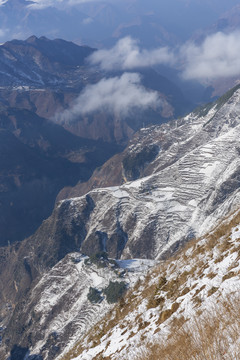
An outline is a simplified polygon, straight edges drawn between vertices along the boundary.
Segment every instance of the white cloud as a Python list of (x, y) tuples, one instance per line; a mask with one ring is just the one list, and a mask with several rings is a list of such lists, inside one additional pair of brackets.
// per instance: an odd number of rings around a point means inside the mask
[(101, 1), (103, 0), (67, 0), (67, 1), (69, 5), (74, 5), (72, 6), (76, 5), (89, 2), (94, 2)]
[(93, 21), (94, 20), (90, 17), (83, 19), (82, 24), (85, 25), (91, 24)]
[(219, 32), (207, 37), (200, 46), (193, 43), (187, 44), (181, 48), (181, 55), (185, 61), (185, 67), (183, 73), (183, 77), (186, 79), (195, 79), (199, 80), (210, 79), (208, 80), (219, 78), (240, 75), (240, 32), (238, 31), (228, 34), (226, 34)]
[(7, 3), (8, 0), (0, 0), (0, 6), (5, 5), (3, 4)]
[(63, 121), (67, 121), (76, 118), (77, 116), (98, 111), (105, 111), (123, 117), (127, 116), (132, 111), (138, 109), (142, 110), (151, 107), (161, 105), (157, 92), (148, 90), (141, 85), (141, 79), (139, 74), (135, 73), (125, 73), (119, 77), (104, 78), (97, 83), (98, 84), (89, 85), (83, 90), (71, 108), (60, 114), (56, 115), (56, 121), (60, 122)]
[(31, 3), (27, 6), (31, 9), (41, 9), (49, 7), (58, 7), (66, 2), (63, 0), (26, 0), (30, 2)]
[(0, 27), (0, 38), (4, 37), (9, 31), (8, 29), (1, 29)]
[(99, 0), (26, 0), (30, 2), (30, 3), (28, 6), (29, 8), (34, 10), (43, 9), (49, 7), (63, 8), (67, 6), (72, 6), (89, 2), (97, 1)]
[(90, 63), (95, 65), (99, 65), (102, 69), (107, 70), (123, 70), (132, 69), (140, 67), (145, 67), (152, 66), (158, 64), (173, 64), (175, 58), (173, 52), (170, 51), (168, 47), (164, 47), (158, 48), (152, 50), (140, 49), (138, 43), (138, 41), (129, 37), (125, 37), (117, 42), (117, 44), (113, 48), (109, 49), (98, 50), (92, 54), (89, 58)]
[(89, 62), (93, 65), (99, 65), (102, 70), (126, 70), (135, 69), (139, 67), (146, 67), (161, 64), (165, 64), (172, 67), (176, 67), (182, 64), (182, 76), (186, 79), (206, 80), (210, 80), (225, 77), (230, 77), (240, 75), (240, 30), (229, 34), (225, 34), (221, 32), (216, 33), (207, 37), (201, 44), (188, 43), (176, 49), (172, 50), (167, 47), (157, 48), (152, 50), (140, 49), (138, 41), (130, 37), (126, 37), (118, 41), (115, 46), (110, 49), (104, 49), (94, 52), (89, 58)]

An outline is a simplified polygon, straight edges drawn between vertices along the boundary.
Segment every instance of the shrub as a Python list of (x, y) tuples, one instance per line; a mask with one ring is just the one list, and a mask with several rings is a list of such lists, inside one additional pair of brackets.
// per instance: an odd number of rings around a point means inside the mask
[(126, 290), (127, 286), (125, 282), (114, 282), (110, 281), (109, 285), (103, 290), (103, 292), (106, 296), (106, 299), (108, 303), (114, 303), (118, 301), (124, 294)]
[(90, 263), (97, 265), (97, 267), (102, 267), (100, 268), (107, 267), (109, 261), (108, 260), (108, 256), (107, 252), (101, 251), (102, 252), (98, 252), (90, 256), (87, 260), (86, 264), (92, 264)]
[(90, 260), (93, 262), (95, 262), (101, 259), (106, 260), (108, 259), (108, 255), (107, 252), (101, 251), (102, 252), (98, 252), (90, 256)]
[(102, 301), (102, 298), (101, 293), (98, 289), (91, 287), (89, 288), (89, 292), (87, 296), (88, 300), (92, 303), (98, 303)]

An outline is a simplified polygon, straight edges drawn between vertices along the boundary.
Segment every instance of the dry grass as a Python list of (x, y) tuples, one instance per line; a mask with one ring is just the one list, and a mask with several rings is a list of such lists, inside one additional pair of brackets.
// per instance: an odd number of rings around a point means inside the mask
[(180, 292), (180, 297), (184, 296), (185, 295), (189, 292), (190, 292), (191, 289), (189, 287), (185, 287), (181, 293)]
[[(233, 299), (229, 298), (219, 302), (215, 309), (210, 311), (199, 318), (192, 319), (186, 323), (179, 318), (180, 323), (178, 327), (176, 320), (172, 323), (172, 328), (171, 337), (163, 343), (148, 344), (147, 349), (141, 352), (134, 360), (209, 360), (238, 360), (240, 357), (240, 320), (239, 316), (240, 306), (240, 296)], [(236, 345), (230, 349), (231, 344)]]
[(138, 331), (139, 331), (145, 328), (149, 325), (150, 325), (150, 322), (144, 321), (143, 321), (140, 319), (138, 327)]
[(214, 294), (218, 289), (218, 287), (214, 287), (214, 286), (208, 291), (208, 295), (206, 296), (210, 296)]
[(221, 225), (219, 226), (217, 225), (215, 229), (208, 235), (208, 238), (213, 245), (214, 247), (216, 244), (223, 235), (228, 241), (228, 238), (231, 233), (232, 228), (236, 227), (240, 222), (240, 212), (237, 211), (229, 216), (224, 220), (223, 220)]
[(194, 296), (192, 300), (196, 307), (201, 305), (203, 300), (202, 301), (202, 297), (200, 296)]
[(222, 277), (222, 281), (224, 281), (233, 277), (237, 276), (237, 274), (235, 272), (231, 271)]
[[(161, 266), (157, 266), (152, 273), (148, 273), (143, 282), (137, 281), (133, 289), (129, 290), (126, 294), (102, 320), (90, 329), (90, 331), (85, 335), (88, 339), (88, 344), (92, 343), (92, 347), (99, 345), (103, 336), (107, 334), (110, 336), (110, 332), (115, 326), (120, 324), (121, 328), (129, 330), (132, 324), (127, 324), (126, 320), (124, 323), (124, 328), (120, 322), (130, 313), (136, 309), (141, 302), (143, 298), (150, 298), (154, 293), (156, 289), (156, 285), (154, 284), (149, 285), (151, 279), (155, 276), (159, 275), (162, 270)], [(63, 360), (70, 360), (79, 355), (84, 351), (84, 347), (82, 345), (82, 341), (79, 341), (71, 350), (60, 359)], [(131, 332), (131, 337), (135, 333)], [(143, 291), (139, 290), (143, 287)]]
[[(223, 220), (221, 226), (217, 225), (216, 228), (211, 231), (211, 233), (204, 235), (207, 240), (205, 244), (199, 244), (199, 239), (193, 241), (189, 245), (193, 247), (193, 257), (197, 257), (197, 256), (206, 254), (207, 252), (211, 255), (212, 250), (217, 246), (220, 254), (221, 254), (215, 263), (222, 261), (222, 254), (227, 252), (228, 250), (232, 248), (232, 244), (230, 240), (230, 236), (232, 229), (237, 226), (240, 222), (240, 212), (233, 213), (227, 218)], [(222, 241), (218, 241), (222, 238)], [(240, 246), (239, 249), (240, 251)]]
[(207, 286), (205, 284), (203, 285), (202, 286), (200, 289), (197, 289), (194, 295), (195, 296), (196, 296)]
[[(127, 315), (135, 311), (143, 300), (147, 300), (147, 309), (159, 307), (159, 318), (157, 322), (159, 325), (168, 320), (173, 324), (171, 338), (164, 344), (149, 344), (145, 353), (140, 354), (136, 359), (141, 360), (240, 360), (240, 356), (223, 355), (228, 352), (229, 338), (237, 340), (240, 332), (240, 301), (229, 302), (231, 306), (226, 302), (219, 303), (218, 308), (214, 314), (199, 313), (201, 321), (193, 320), (187, 321), (182, 317), (173, 315), (178, 309), (179, 305), (178, 298), (188, 293), (192, 289), (186, 284), (189, 278), (193, 280), (206, 276), (212, 280), (217, 274), (210, 271), (207, 276), (204, 272), (207, 268), (209, 259), (213, 258), (214, 250), (218, 250), (218, 257), (214, 260), (215, 264), (223, 260), (227, 252), (231, 252), (233, 248), (240, 253), (240, 244), (236, 249), (236, 244), (231, 243), (230, 236), (233, 227), (240, 223), (240, 212), (231, 217), (205, 237), (207, 241), (199, 243), (200, 239), (194, 239), (176, 254), (160, 265), (150, 271), (143, 281), (137, 282), (134, 289), (130, 290), (106, 317), (91, 329), (85, 336), (92, 348), (100, 343), (105, 334), (109, 336), (113, 328), (117, 325), (122, 329), (122, 334), (131, 331), (129, 338), (134, 337), (133, 324), (126, 321)], [(61, 360), (70, 360), (83, 352), (82, 341), (81, 341)], [(203, 303), (201, 291), (205, 288), (204, 284), (193, 296), (192, 300), (196, 308)], [(191, 259), (194, 259), (192, 266), (188, 271), (179, 271), (178, 263), (188, 265), (189, 251)], [(135, 320), (139, 330), (145, 329), (150, 324), (139, 317)], [(237, 258), (235, 264), (229, 269), (229, 273), (223, 277), (223, 281), (237, 274), (230, 270), (237, 266)], [(167, 299), (171, 299), (173, 304), (171, 309), (163, 309)], [(209, 297), (218, 290), (213, 286), (208, 292)], [(157, 284), (152, 281), (155, 277), (159, 279)], [(159, 326), (154, 333), (161, 331)], [(174, 278), (168, 274), (176, 274)], [(240, 345), (238, 349), (240, 355)]]
[(217, 276), (217, 274), (213, 272), (211, 272), (207, 274), (207, 277), (210, 279), (212, 279)]

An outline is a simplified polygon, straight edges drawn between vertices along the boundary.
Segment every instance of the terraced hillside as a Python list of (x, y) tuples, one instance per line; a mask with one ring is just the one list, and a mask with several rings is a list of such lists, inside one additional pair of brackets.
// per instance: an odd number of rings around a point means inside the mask
[[(112, 163), (110, 159), (108, 168), (104, 167), (105, 174), (109, 168), (109, 173), (105, 178), (105, 183), (110, 184), (117, 166), (122, 169), (118, 176), (119, 182), (141, 177), (135, 181), (131, 181), (118, 186), (91, 190), (88, 194), (94, 204), (89, 219), (85, 225), (86, 229), (84, 236), (81, 241), (81, 248), (83, 252), (104, 250), (98, 233), (106, 234), (104, 245), (112, 257), (118, 257), (127, 258), (131, 257), (162, 258), (166, 252), (176, 249), (179, 244), (192, 238), (199, 236), (207, 231), (219, 220), (228, 214), (229, 210), (239, 204), (239, 171), (240, 167), (239, 152), (239, 145), (240, 117), (239, 110), (240, 90), (235, 88), (216, 103), (189, 115), (183, 119), (159, 126), (142, 129), (116, 163), (111, 169)], [(59, 203), (55, 211), (59, 212), (64, 207), (65, 221), (69, 225), (72, 213), (79, 214), (86, 197), (71, 198)], [(76, 197), (79, 188), (81, 193), (81, 185), (72, 191)], [(78, 224), (77, 215), (73, 220)], [(94, 187), (94, 182), (90, 181), (90, 186)]]

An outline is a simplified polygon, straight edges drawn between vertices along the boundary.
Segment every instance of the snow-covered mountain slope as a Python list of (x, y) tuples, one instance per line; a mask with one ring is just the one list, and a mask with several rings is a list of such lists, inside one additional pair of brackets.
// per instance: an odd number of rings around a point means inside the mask
[(118, 359), (126, 360), (131, 359), (141, 360), (152, 359), (170, 360), (209, 359), (219, 360), (228, 359), (238, 359), (240, 350), (239, 293), (240, 287), (239, 276), (240, 268), (239, 259), (240, 229), (239, 231), (240, 214), (238, 210), (203, 238), (193, 241), (176, 256), (150, 270), (144, 280), (136, 283), (134, 289), (128, 292), (121, 304), (116, 305), (107, 316), (88, 332), (87, 336), (80, 338), (78, 342), (70, 352), (59, 359), (63, 360), (70, 359), (78, 360), (107, 359), (111, 360)]
[[(205, 240), (195, 245), (197, 254), (192, 250), (181, 256), (177, 268), (172, 258), (167, 268), (153, 272), (146, 280), (160, 296), (152, 298), (159, 310), (157, 314), (147, 311), (138, 322), (135, 311), (121, 326), (125, 329), (113, 331), (111, 340), (112, 344), (106, 353), (107, 340), (102, 333), (92, 331), (92, 344), (84, 340), (90, 323), (95, 324), (105, 313), (106, 301), (92, 305), (87, 299), (87, 288), (95, 286), (94, 296), (105, 294), (107, 279), (117, 280), (115, 272), (107, 267), (103, 272), (84, 263), (72, 261), (78, 251), (91, 257), (98, 252), (108, 252), (109, 256), (121, 261), (136, 258), (162, 260), (167, 258), (185, 243), (209, 232), (230, 213), (239, 207), (239, 149), (240, 115), (239, 110), (240, 90), (237, 86), (217, 102), (172, 123), (142, 129), (124, 154), (122, 175), (126, 177), (144, 176), (119, 186), (91, 190), (87, 195), (58, 202), (52, 214), (30, 238), (1, 252), (0, 311), (4, 330), (2, 336), (2, 354), (12, 352), (12, 360), (15, 353), (24, 352), (30, 351), (30, 356), (38, 353), (39, 359), (50, 360), (58, 358), (80, 337), (86, 359), (100, 358), (101, 350), (107, 356), (112, 356), (129, 342), (138, 333), (147, 336), (140, 331), (150, 324), (149, 335), (159, 331), (154, 326), (174, 312), (184, 310), (174, 296), (176, 287), (187, 294), (187, 290), (177, 280), (180, 273), (186, 274), (198, 261), (198, 249), (200, 249), (199, 266), (193, 271), (192, 280), (196, 284), (195, 294), (205, 284), (208, 291), (220, 286), (220, 277), (209, 278), (209, 284), (202, 283), (200, 276), (204, 270), (200, 264), (201, 259), (210, 273), (218, 273), (218, 262), (224, 277), (228, 275), (229, 266), (237, 260), (237, 242), (233, 241), (233, 256), (213, 242), (216, 251), (208, 256)], [(159, 273), (171, 283), (170, 291), (160, 286), (154, 278)], [(120, 323), (120, 318), (130, 309), (121, 301), (114, 321)], [(138, 301), (130, 292), (125, 301), (136, 308)], [(131, 333), (127, 333), (132, 317), (140, 324), (132, 326)], [(146, 302), (143, 298), (139, 311), (146, 311)], [(143, 279), (138, 294), (146, 289)], [(106, 322), (116, 313), (112, 312)], [(132, 280), (132, 272), (129, 277), (129, 284)], [(99, 338), (104, 346), (99, 346)], [(95, 349), (87, 350), (89, 346)]]
[[(128, 182), (120, 186), (91, 190), (87, 195), (92, 201), (92, 210), (85, 225), (85, 232), (81, 242), (81, 250), (85, 253), (92, 251), (107, 250), (112, 257), (132, 258), (130, 257), (161, 258), (166, 252), (176, 249), (181, 243), (205, 233), (219, 220), (225, 216), (239, 204), (239, 179), (240, 164), (239, 153), (240, 113), (239, 109), (240, 89), (235, 88), (212, 106), (201, 110), (200, 114), (195, 112), (180, 120), (157, 127), (146, 128), (140, 131), (138, 142), (134, 142), (125, 153), (125, 157), (122, 162), (123, 166), (123, 176), (143, 168), (143, 175), (149, 175), (134, 181)], [(66, 200), (59, 203), (55, 211), (60, 213), (64, 208), (64, 220), (73, 231), (70, 221), (77, 225), (86, 196)], [(153, 161), (148, 162), (149, 149), (153, 149)]]
[[(103, 319), (123, 293), (133, 287), (140, 278), (144, 279), (144, 274), (157, 262), (150, 260), (138, 259), (118, 262), (101, 256), (89, 258), (78, 253), (70, 253), (49, 271), (44, 273), (39, 281), (34, 284), (25, 301), (18, 304), (17, 317), (12, 317), (6, 329), (4, 322), (0, 324), (6, 338), (10, 338), (12, 346), (11, 359), (22, 359), (20, 353), (25, 350), (26, 359), (32, 359), (32, 356), (37, 356), (37, 359), (54, 359), (70, 349), (80, 337), (84, 335), (99, 319)], [(120, 293), (113, 299), (111, 291), (105, 293), (112, 283), (115, 287), (113, 291)], [(17, 350), (13, 344), (21, 345)], [(0, 352), (1, 359), (5, 356)], [(19, 342), (19, 333), (21, 338), (21, 344)]]
[[(101, 291), (108, 286), (110, 281), (116, 283), (120, 284), (124, 282), (128, 288), (133, 286), (141, 275), (143, 280), (145, 272), (155, 263), (150, 261), (146, 265), (140, 260), (135, 260), (139, 267), (133, 267), (129, 272), (124, 269), (109, 263), (107, 268), (87, 263), (85, 257), (79, 259), (79, 254), (71, 254), (58, 264), (45, 276), (41, 280), (32, 292), (32, 298), (36, 304), (33, 309), (31, 301), (29, 303), (30, 307), (25, 309), (25, 313), (29, 315), (29, 309), (34, 312), (35, 316), (39, 317), (39, 328), (37, 332), (39, 331), (39, 340), (31, 349), (31, 353), (37, 354), (39, 351), (43, 357), (47, 359), (54, 359), (57, 354), (61, 355), (74, 345), (77, 339), (85, 334), (99, 318), (103, 318), (110, 311), (114, 304), (109, 303), (101, 292), (101, 300), (95, 302), (88, 299), (88, 295), (91, 288)], [(54, 345), (57, 347), (55, 355), (54, 353)], [(52, 341), (54, 336), (56, 342)], [(62, 348), (60, 352), (59, 351), (62, 343)]]

